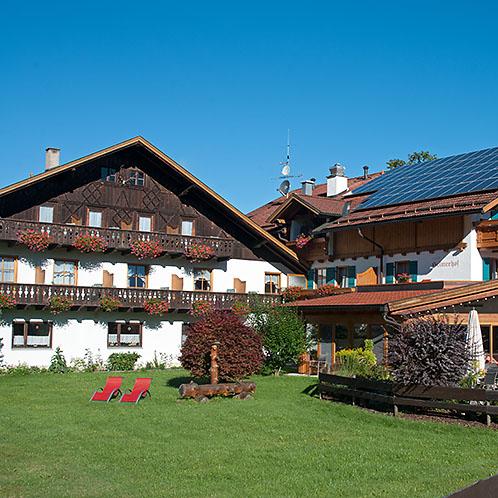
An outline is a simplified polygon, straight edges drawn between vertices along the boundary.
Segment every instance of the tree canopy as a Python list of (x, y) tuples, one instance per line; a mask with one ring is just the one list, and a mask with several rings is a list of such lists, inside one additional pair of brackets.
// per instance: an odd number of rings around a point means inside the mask
[(436, 155), (429, 152), (430, 151), (425, 151), (416, 151), (408, 155), (407, 161), (400, 159), (392, 159), (386, 162), (388, 169), (394, 169), (400, 166), (409, 165), (419, 164), (420, 163), (437, 159)]

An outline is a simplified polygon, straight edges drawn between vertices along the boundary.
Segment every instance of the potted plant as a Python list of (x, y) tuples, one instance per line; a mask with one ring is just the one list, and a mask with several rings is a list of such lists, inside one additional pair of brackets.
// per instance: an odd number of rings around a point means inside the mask
[(73, 242), (73, 247), (74, 247), (82, 252), (88, 253), (93, 252), (103, 252), (107, 249), (108, 245), (106, 241), (103, 237), (89, 233), (85, 233), (77, 236)]
[(50, 244), (51, 240), (47, 232), (38, 232), (32, 229), (27, 229), (19, 232), (18, 235), (18, 242), (27, 246), (30, 251), (37, 252), (41, 252), (46, 250)]
[(109, 296), (105, 296), (101, 298), (100, 303), (100, 308), (105, 312), (111, 312), (115, 311), (121, 306), (121, 302), (119, 299)]
[(411, 278), (409, 274), (405, 273), (399, 273), (396, 278), (397, 282), (400, 283), (406, 283), (411, 281)]
[(139, 259), (150, 259), (158, 257), (164, 253), (164, 249), (159, 242), (155, 241), (145, 240), (136, 240), (130, 243), (131, 253)]
[(193, 243), (187, 246), (184, 253), (187, 259), (191, 260), (192, 262), (209, 260), (215, 256), (215, 249), (211, 246), (206, 244), (198, 243)]
[(50, 297), (49, 304), (49, 308), (51, 313), (55, 315), (70, 310), (73, 304), (70, 298), (63, 296), (54, 295)]
[(295, 239), (295, 244), (296, 248), (301, 249), (305, 247), (311, 240), (313, 238), (309, 235), (301, 234)]
[(11, 309), (15, 307), (16, 305), (16, 301), (14, 297), (10, 295), (4, 294), (0, 294), (0, 309)]
[(144, 309), (148, 314), (161, 316), (167, 313), (169, 309), (169, 303), (166, 301), (157, 298), (155, 299), (151, 299), (147, 300), (144, 304)]

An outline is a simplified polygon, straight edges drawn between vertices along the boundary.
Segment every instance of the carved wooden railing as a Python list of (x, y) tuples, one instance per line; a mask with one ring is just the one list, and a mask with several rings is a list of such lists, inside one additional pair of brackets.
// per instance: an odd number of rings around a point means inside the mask
[(217, 258), (229, 258), (234, 256), (235, 240), (227, 238), (192, 236), (169, 234), (158, 232), (144, 232), (132, 230), (123, 230), (116, 228), (96, 228), (77, 225), (69, 225), (37, 222), (0, 218), (0, 240), (11, 241), (17, 241), (18, 233), (23, 230), (31, 229), (49, 234), (52, 244), (60, 246), (72, 246), (76, 236), (90, 234), (102, 237), (106, 242), (109, 249), (125, 251), (130, 249), (131, 242), (138, 240), (156, 241), (161, 245), (168, 254), (183, 254), (187, 248), (193, 244), (203, 244), (212, 247)]
[(480, 249), (498, 249), (498, 220), (487, 220), (479, 223), (476, 228), (477, 236), (477, 247)]
[(100, 307), (100, 300), (104, 297), (112, 297), (118, 299), (120, 303), (120, 308), (143, 308), (144, 303), (151, 299), (160, 299), (168, 302), (170, 310), (191, 310), (194, 302), (209, 302), (215, 310), (228, 310), (237, 302), (250, 304), (254, 300), (270, 304), (281, 302), (281, 295), (224, 293), (196, 291), (179, 291), (156, 289), (116, 288), (48, 285), (13, 283), (0, 283), (0, 294), (12, 296), (17, 306), (34, 306), (42, 308), (49, 305), (52, 296), (62, 296), (67, 297), (75, 308), (82, 307)]

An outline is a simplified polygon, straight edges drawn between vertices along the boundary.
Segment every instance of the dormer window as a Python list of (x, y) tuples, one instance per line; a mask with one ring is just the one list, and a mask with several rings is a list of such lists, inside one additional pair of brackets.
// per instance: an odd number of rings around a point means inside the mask
[(130, 173), (129, 182), (130, 185), (139, 186), (144, 186), (145, 182), (145, 176), (143, 172), (135, 170)]

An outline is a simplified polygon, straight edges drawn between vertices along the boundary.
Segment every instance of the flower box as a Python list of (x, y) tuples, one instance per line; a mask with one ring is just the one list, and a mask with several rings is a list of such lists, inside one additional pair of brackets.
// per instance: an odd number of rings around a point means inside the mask
[(300, 234), (295, 240), (295, 244), (296, 248), (300, 249), (304, 248), (311, 240), (313, 238), (309, 235)]
[(158, 299), (150, 299), (144, 303), (144, 309), (148, 314), (161, 316), (164, 314), (168, 313), (169, 307), (169, 302)]
[(73, 304), (70, 298), (63, 296), (59, 296), (55, 295), (50, 298), (49, 303), (49, 308), (51, 313), (55, 315), (70, 310)]
[(196, 243), (192, 243), (186, 248), (184, 253), (187, 259), (191, 260), (192, 262), (199, 261), (203, 261), (211, 259), (215, 256), (215, 249), (207, 244)]
[(105, 312), (112, 312), (118, 310), (121, 305), (122, 304), (120, 300), (116, 298), (108, 296), (105, 296), (101, 298), (100, 303), (100, 308)]
[(108, 245), (105, 239), (97, 235), (86, 233), (76, 237), (73, 242), (73, 247), (85, 253), (96, 252), (103, 252), (107, 249)]
[(16, 305), (16, 301), (14, 297), (10, 295), (4, 294), (0, 294), (0, 309), (11, 309), (15, 307)]
[(202, 317), (208, 314), (212, 311), (213, 311), (213, 306), (210, 302), (206, 301), (195, 301), (192, 305), (192, 309), (190, 312), (191, 315), (197, 317)]
[(130, 243), (131, 253), (139, 259), (152, 259), (156, 258), (160, 256), (165, 252), (164, 249), (159, 242), (155, 241), (143, 240), (136, 240)]
[(46, 250), (50, 244), (51, 240), (47, 232), (38, 232), (32, 229), (26, 229), (18, 233), (18, 242), (27, 246), (30, 251), (37, 252), (42, 252)]

